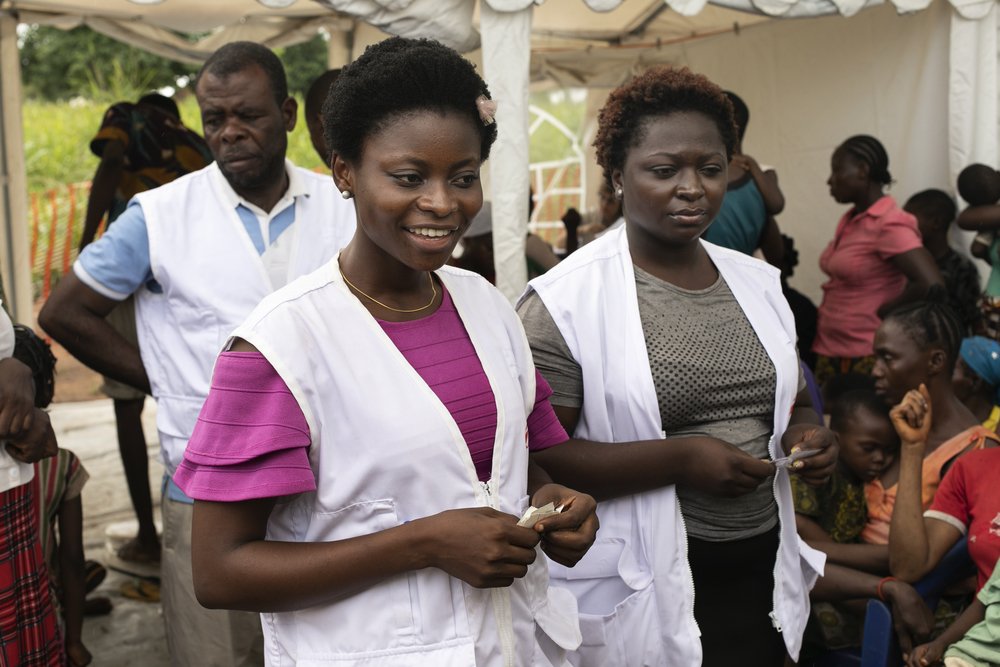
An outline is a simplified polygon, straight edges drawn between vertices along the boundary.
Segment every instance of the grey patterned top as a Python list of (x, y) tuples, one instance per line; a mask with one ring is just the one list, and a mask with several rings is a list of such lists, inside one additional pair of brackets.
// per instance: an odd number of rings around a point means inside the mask
[[(772, 427), (776, 378), (774, 366), (723, 278), (704, 290), (683, 290), (634, 266), (640, 316), (663, 425), (667, 436), (705, 435), (724, 440), (759, 458), (765, 458)], [(712, 541), (733, 541), (759, 535), (771, 529), (777, 523), (777, 510), (769, 478), (756, 491), (736, 499), (715, 497), (678, 485), (678, 493), (689, 536)], [(533, 292), (519, 309), (537, 367), (553, 388), (552, 404), (580, 408), (583, 394), (582, 373), (541, 299)]]

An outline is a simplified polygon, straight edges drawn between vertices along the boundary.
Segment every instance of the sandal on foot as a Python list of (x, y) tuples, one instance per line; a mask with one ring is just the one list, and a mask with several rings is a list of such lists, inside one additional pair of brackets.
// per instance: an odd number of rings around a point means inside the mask
[(160, 592), (159, 585), (153, 582), (142, 579), (131, 580), (124, 582), (121, 587), (121, 594), (126, 598), (146, 602), (158, 603), (160, 600)]
[(89, 593), (96, 589), (104, 580), (107, 574), (107, 569), (99, 562), (92, 560), (86, 560), (84, 564), (85, 576), (85, 592)]

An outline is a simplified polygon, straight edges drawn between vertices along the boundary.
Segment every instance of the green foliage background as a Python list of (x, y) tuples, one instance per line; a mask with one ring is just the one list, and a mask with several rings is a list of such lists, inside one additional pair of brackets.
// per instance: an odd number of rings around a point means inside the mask
[[(98, 159), (89, 152), (89, 141), (97, 131), (106, 108), (117, 101), (138, 99), (144, 93), (169, 86), (176, 88), (197, 72), (197, 67), (174, 62), (118, 42), (84, 27), (63, 31), (56, 28), (33, 26), (22, 35), (20, 52), (26, 100), (23, 109), (26, 160), (30, 191), (36, 191), (91, 179)], [(322, 166), (310, 143), (302, 116), (302, 99), (311, 82), (326, 69), (326, 42), (320, 34), (313, 40), (278, 51), (286, 67), (289, 89), (300, 101), (300, 119), (290, 138), (289, 157), (296, 163), (309, 168)], [(181, 88), (176, 96), (185, 124), (200, 132), (201, 123), (196, 102), (189, 88)]]
[[(23, 110), (26, 161), (30, 191), (38, 191), (66, 184), (91, 180), (99, 160), (89, 151), (89, 142), (97, 131), (106, 108), (106, 104), (87, 101), (77, 102), (72, 105), (62, 102), (27, 100)], [(321, 167), (321, 162), (311, 145), (303, 116), (303, 102), (299, 97), (299, 118), (294, 131), (289, 136), (288, 157), (298, 165), (308, 168)], [(191, 94), (178, 99), (183, 123), (201, 133), (201, 121), (196, 101)]]
[[(98, 159), (89, 152), (89, 141), (98, 129), (104, 112), (109, 105), (117, 101), (138, 99), (144, 93), (169, 86), (174, 88), (197, 72), (196, 67), (171, 61), (123, 44), (84, 27), (66, 31), (55, 28), (34, 26), (21, 35), (22, 75), (27, 98), (23, 108), (27, 170), (30, 190), (34, 192), (91, 179)], [(302, 115), (302, 99), (311, 82), (326, 69), (326, 42), (320, 34), (313, 40), (278, 51), (285, 65), (290, 90), (299, 100), (299, 122), (289, 138), (289, 159), (307, 168), (321, 167), (320, 161), (312, 148)], [(569, 95), (553, 98), (547, 93), (531, 94), (531, 103), (545, 109), (560, 119), (579, 137), (583, 130), (584, 105), (572, 102)], [(530, 158), (532, 162), (560, 159), (569, 154), (570, 141), (551, 126), (542, 126), (531, 139)], [(200, 133), (201, 123), (196, 102), (189, 88), (181, 88), (176, 95), (184, 123)]]

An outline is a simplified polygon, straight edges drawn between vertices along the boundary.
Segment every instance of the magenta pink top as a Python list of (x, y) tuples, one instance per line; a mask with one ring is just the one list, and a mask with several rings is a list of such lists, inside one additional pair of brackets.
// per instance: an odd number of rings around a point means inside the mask
[(813, 346), (815, 353), (833, 357), (860, 357), (873, 354), (874, 333), (881, 322), (877, 312), (882, 304), (900, 295), (905, 288), (907, 277), (890, 261), (894, 257), (922, 246), (921, 237), (915, 217), (900, 209), (892, 196), (883, 196), (865, 211), (855, 215), (850, 211), (841, 218), (833, 239), (820, 257), (820, 267), (830, 278), (823, 286), (823, 299), (819, 308), (817, 331)]
[[(185, 493), (196, 500), (234, 501), (315, 491), (316, 481), (308, 459), (309, 431), (304, 415), (283, 380), (263, 356), (255, 352), (222, 352), (217, 362), (210, 391), (174, 480)], [(485, 372), (447, 290), (440, 308), (428, 317), (406, 323), (379, 322), (384, 331), (451, 413), (468, 445), (480, 480), (489, 480), (497, 421), (496, 403)], [(534, 452), (566, 441), (568, 437), (547, 399), (553, 391), (536, 371), (536, 400), (527, 424), (529, 448)]]

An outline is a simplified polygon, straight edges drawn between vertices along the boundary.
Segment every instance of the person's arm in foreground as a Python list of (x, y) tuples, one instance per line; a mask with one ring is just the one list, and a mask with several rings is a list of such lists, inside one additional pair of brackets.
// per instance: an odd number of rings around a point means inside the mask
[(114, 195), (122, 176), (125, 163), (125, 144), (119, 140), (109, 140), (104, 142), (104, 146), (100, 162), (92, 180), (83, 229), (79, 246), (80, 251), (93, 241), (101, 221), (110, 210), (114, 199)]
[[(0, 359), (0, 438), (7, 438), (29, 430), (36, 411), (34, 403), (35, 389), (31, 369), (20, 361), (12, 357)], [(0, 317), (6, 317), (1, 312)]]
[(85, 587), (84, 554), (82, 530), (82, 504), (80, 495), (62, 502), (58, 516), (59, 534), (59, 554), (61, 581), (63, 590), (63, 612), (65, 623), (65, 642), (67, 654), (71, 667), (83, 667), (91, 662), (91, 655), (82, 642), (83, 610), (86, 592)]
[(904, 581), (915, 582), (933, 569), (947, 552), (962, 536), (957, 528), (944, 521), (923, 517), (921, 491), (922, 468), (927, 438), (932, 421), (931, 397), (925, 386), (921, 385), (919, 390), (910, 390), (891, 412), (892, 421), (901, 438), (900, 468), (896, 500), (890, 525), (889, 542), (890, 569), (893, 575)]
[(138, 348), (128, 342), (105, 320), (106, 316), (119, 302), (99, 293), (81, 281), (73, 272), (69, 272), (62, 279), (47, 301), (39, 316), (39, 325), (78, 359), (93, 370), (146, 392), (150, 391), (149, 380), (141, 359)]
[(346, 598), (393, 576), (433, 566), (478, 588), (509, 586), (515, 578), (523, 577), (535, 557), (534, 548), (541, 536), (534, 530), (516, 526), (518, 518), (487, 507), (452, 510), (363, 536), (330, 542), (297, 543), (265, 540), (268, 519), (278, 499), (272, 498), (237, 502), (195, 502), (192, 532), (192, 558), (194, 586), (199, 602), (209, 608), (221, 608), (265, 612), (291, 611)]
[(530, 504), (540, 508), (551, 501), (555, 506), (564, 508), (560, 514), (540, 521), (533, 527), (539, 532), (543, 551), (553, 560), (571, 568), (583, 557), (595, 540), (599, 524), (596, 513), (596, 502), (592, 496), (569, 489), (561, 485), (553, 483), (547, 472), (536, 462), (532, 453), (528, 471)]
[[(556, 481), (586, 491), (599, 500), (619, 497), (678, 483), (682, 483), (718, 496), (733, 497), (744, 495), (756, 489), (775, 470), (770, 461), (757, 459), (728, 443), (709, 437), (680, 437), (629, 443), (617, 443), (613, 446), (578, 439), (535, 453), (533, 457)], [(820, 454), (797, 462), (796, 472), (805, 479), (820, 482), (829, 477), (837, 458), (836, 437), (827, 429), (818, 425), (808, 397), (803, 397), (804, 405), (793, 414), (794, 426), (789, 426), (782, 441), (784, 452), (790, 452), (797, 447), (825, 450)], [(553, 406), (567, 432), (573, 433), (580, 416), (580, 408)]]
[(928, 667), (939, 663), (948, 647), (962, 639), (971, 628), (985, 619), (986, 607), (979, 598), (975, 597), (970, 605), (941, 634), (931, 642), (917, 646), (909, 655), (903, 655), (907, 662), (907, 667)]
[[(264, 612), (293, 610), (343, 599), (400, 573), (435, 567), (478, 588), (510, 586), (514, 579), (523, 577), (536, 555), (535, 548), (545, 531), (568, 533), (554, 537), (546, 547), (547, 552), (562, 563), (573, 564), (593, 540), (596, 524), (594, 499), (551, 483), (544, 471), (532, 466), (527, 472), (533, 504), (551, 502), (566, 505), (564, 513), (541, 521), (531, 528), (517, 526), (518, 518), (487, 507), (456, 509), (413, 520), (396, 527), (353, 538), (330, 542), (300, 543), (265, 540), (268, 519), (277, 501), (273, 498), (228, 503), (195, 501), (192, 532), (192, 557), (195, 593), (203, 606)], [(239, 339), (231, 348), (236, 351), (255, 351), (253, 346)]]
[(34, 463), (44, 458), (53, 456), (59, 451), (54, 431), (51, 425), (48, 413), (36, 408), (29, 428), (9, 437), (5, 444), (6, 451), (15, 459), (24, 463)]

